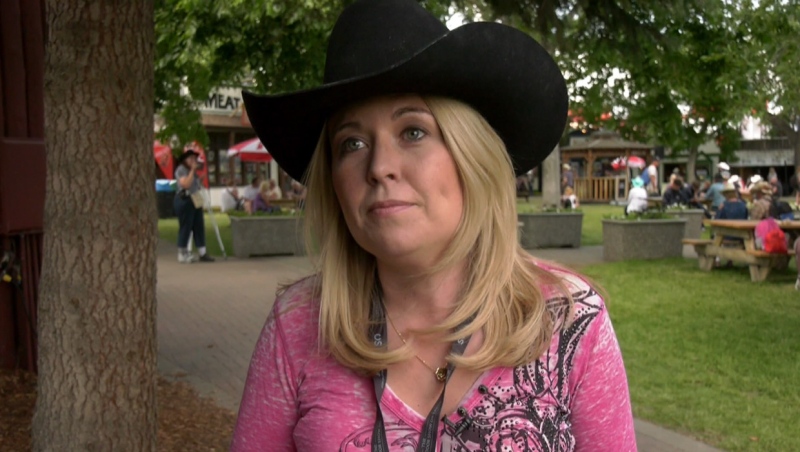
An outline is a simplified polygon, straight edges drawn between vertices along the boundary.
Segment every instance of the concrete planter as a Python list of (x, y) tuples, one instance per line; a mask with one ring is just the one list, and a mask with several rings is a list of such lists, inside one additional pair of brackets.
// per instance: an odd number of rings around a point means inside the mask
[(682, 218), (674, 219), (638, 220), (603, 220), (603, 252), (605, 261), (643, 260), (669, 258), (682, 256), (683, 247), (682, 242), (685, 232), (687, 219)]
[(684, 218), (687, 220), (684, 234), (684, 238), (698, 239), (701, 235), (704, 216), (703, 210), (699, 209), (675, 210), (668, 209), (663, 212), (678, 218)]
[(233, 254), (239, 258), (246, 258), (252, 256), (275, 255), (301, 255), (305, 254), (303, 238), (303, 218), (291, 216), (261, 216), (239, 217), (230, 216), (231, 224), (233, 248)]
[(522, 213), (518, 214), (518, 220), (520, 224), (520, 242), (523, 248), (527, 249), (568, 247), (579, 248), (581, 243), (581, 235), (583, 212), (549, 212), (547, 213), (534, 213), (530, 214)]

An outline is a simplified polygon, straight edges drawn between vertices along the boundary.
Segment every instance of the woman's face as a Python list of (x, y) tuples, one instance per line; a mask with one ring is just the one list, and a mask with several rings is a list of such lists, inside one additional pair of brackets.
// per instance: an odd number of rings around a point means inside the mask
[(381, 261), (397, 265), (429, 266), (436, 263), (452, 239), (461, 219), (463, 208), (463, 193), (455, 163), (445, 143), (437, 123), (424, 101), (416, 94), (375, 98), (351, 106), (334, 115), (329, 122), (333, 186), (349, 230), (358, 244)]

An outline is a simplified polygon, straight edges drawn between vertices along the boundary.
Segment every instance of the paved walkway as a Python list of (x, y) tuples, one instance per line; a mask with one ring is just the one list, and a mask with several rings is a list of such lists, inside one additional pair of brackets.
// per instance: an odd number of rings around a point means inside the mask
[[(161, 244), (159, 248), (157, 293), (158, 301), (158, 366), (162, 374), (190, 382), (201, 394), (213, 397), (220, 406), (234, 410), (238, 409), (251, 354), (261, 328), (271, 308), (277, 287), (308, 273), (310, 266), (306, 257), (278, 257), (242, 260), (231, 258), (211, 264), (177, 264), (175, 251), (171, 245)], [(645, 452), (713, 452), (715, 449), (649, 423), (636, 420), (636, 431), (639, 450)], [(584, 247), (579, 249), (538, 250), (533, 253), (538, 257), (555, 261), (568, 266), (581, 266), (602, 261), (602, 247)]]

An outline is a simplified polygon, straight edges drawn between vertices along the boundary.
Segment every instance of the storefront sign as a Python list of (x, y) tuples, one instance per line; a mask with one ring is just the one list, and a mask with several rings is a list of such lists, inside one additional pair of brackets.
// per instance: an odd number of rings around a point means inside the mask
[(203, 113), (225, 113), (229, 114), (240, 110), (242, 101), (241, 96), (241, 89), (235, 88), (222, 88), (211, 93), (200, 107), (200, 111)]

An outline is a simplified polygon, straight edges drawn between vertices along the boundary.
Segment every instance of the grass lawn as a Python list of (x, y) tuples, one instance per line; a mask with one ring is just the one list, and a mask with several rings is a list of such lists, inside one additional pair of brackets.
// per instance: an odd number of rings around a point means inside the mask
[(793, 263), (789, 272), (772, 273), (766, 283), (752, 284), (746, 266), (700, 272), (695, 260), (673, 259), (657, 261), (632, 261), (586, 267), (582, 270), (607, 290), (610, 311), (625, 359), (635, 415), (730, 451), (795, 451), (800, 450), (800, 325), (800, 294), (793, 290), (796, 268)]
[[(159, 219), (158, 223), (159, 239), (164, 242), (177, 244), (178, 228), (178, 222), (177, 218), (170, 218), (168, 219)], [(232, 255), (232, 238), (230, 226), (230, 220), (227, 214), (217, 213), (214, 216), (219, 228), (221, 238), (227, 254)], [(204, 216), (205, 221), (206, 241), (208, 252), (213, 256), (222, 256), (222, 252), (219, 246), (215, 231), (211, 220), (207, 212)]]

